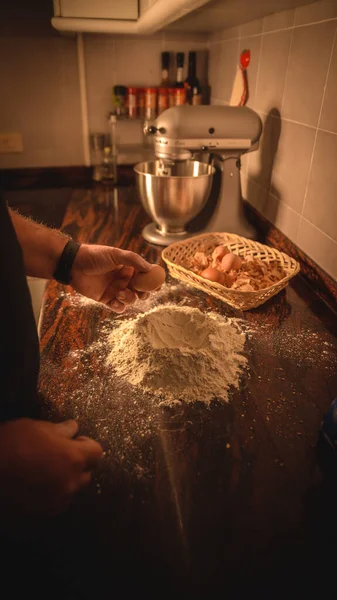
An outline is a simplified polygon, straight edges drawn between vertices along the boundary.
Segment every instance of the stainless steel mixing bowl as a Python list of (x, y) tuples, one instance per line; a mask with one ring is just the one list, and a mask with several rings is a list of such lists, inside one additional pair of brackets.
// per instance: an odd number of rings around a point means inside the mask
[(157, 161), (143, 162), (136, 165), (134, 169), (137, 175), (137, 187), (144, 208), (150, 217), (155, 221), (157, 228), (162, 235), (171, 234), (184, 234), (186, 226), (203, 208), (209, 196), (215, 169), (211, 165), (191, 160), (163, 165), (163, 161)]

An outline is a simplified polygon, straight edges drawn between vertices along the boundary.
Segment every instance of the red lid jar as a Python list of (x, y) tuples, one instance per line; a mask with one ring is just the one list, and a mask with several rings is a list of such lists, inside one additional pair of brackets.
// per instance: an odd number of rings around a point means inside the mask
[(156, 118), (157, 114), (157, 88), (145, 88), (145, 117), (150, 120)]
[(159, 88), (158, 93), (158, 115), (159, 115), (164, 111), (169, 108), (169, 99), (168, 88)]

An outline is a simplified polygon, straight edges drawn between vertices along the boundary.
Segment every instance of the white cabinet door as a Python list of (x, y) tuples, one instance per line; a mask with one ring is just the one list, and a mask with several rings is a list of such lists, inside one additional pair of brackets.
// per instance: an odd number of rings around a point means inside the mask
[(90, 18), (107, 19), (138, 20), (138, 0), (59, 0), (60, 6), (60, 17)]

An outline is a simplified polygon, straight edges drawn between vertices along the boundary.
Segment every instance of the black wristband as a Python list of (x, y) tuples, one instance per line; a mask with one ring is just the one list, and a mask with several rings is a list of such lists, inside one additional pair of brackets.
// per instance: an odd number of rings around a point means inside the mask
[(62, 253), (60, 258), (56, 269), (53, 276), (55, 280), (61, 283), (66, 285), (70, 284), (71, 280), (71, 271), (75, 258), (81, 245), (73, 240), (69, 240), (66, 245)]

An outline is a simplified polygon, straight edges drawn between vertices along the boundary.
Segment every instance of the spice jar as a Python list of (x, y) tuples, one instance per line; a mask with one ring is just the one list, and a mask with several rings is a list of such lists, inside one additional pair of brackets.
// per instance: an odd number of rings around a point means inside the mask
[(156, 118), (157, 106), (157, 89), (155, 88), (146, 88), (145, 91), (145, 118), (149, 120), (152, 119)]
[(164, 111), (169, 108), (169, 100), (168, 89), (166, 88), (159, 88), (158, 95), (158, 115), (159, 115)]
[(137, 88), (137, 100), (138, 116), (142, 118), (146, 117), (145, 116), (145, 92), (143, 88)]
[(113, 89), (113, 113), (119, 116), (124, 116), (127, 112), (126, 103), (127, 89), (125, 86), (116, 85)]
[(175, 95), (176, 89), (174, 88), (169, 88), (168, 91), (168, 100), (169, 108), (175, 106)]
[(184, 88), (176, 88), (175, 91), (175, 104), (176, 106), (183, 105), (186, 103), (186, 89)]
[(128, 90), (128, 114), (129, 118), (135, 118), (137, 115), (137, 88), (133, 87), (129, 87)]

